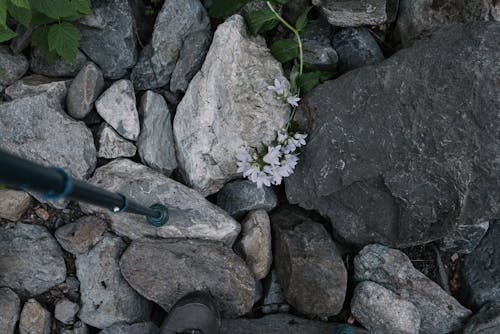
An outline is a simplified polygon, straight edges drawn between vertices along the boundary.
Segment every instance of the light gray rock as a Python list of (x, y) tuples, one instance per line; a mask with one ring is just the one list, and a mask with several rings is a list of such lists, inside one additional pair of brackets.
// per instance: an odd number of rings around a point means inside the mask
[(5, 95), (11, 99), (15, 99), (38, 95), (44, 93), (46, 93), (49, 99), (57, 101), (62, 105), (64, 105), (64, 101), (66, 97), (67, 91), (72, 80), (64, 80), (46, 77), (38, 74), (35, 74), (24, 77), (5, 89)]
[(80, 21), (80, 30), (81, 36), (80, 47), (87, 56), (102, 69), (105, 78), (115, 80), (121, 78), (126, 74), (128, 69), (132, 68), (135, 64), (137, 60), (137, 50), (135, 30), (135, 22), (130, 5), (128, 0), (93, 0), (92, 3), (93, 14), (83, 17)]
[(4, 45), (0, 45), (0, 68), (2, 68), (2, 74), (0, 77), (0, 86), (6, 86), (10, 85), (19, 79), (28, 71), (29, 65), (28, 61), (24, 55), (20, 54), (16, 55), (12, 54), (8, 46)]
[(78, 312), (80, 308), (79, 308), (78, 304), (74, 303), (67, 299), (63, 299), (58, 301), (55, 306), (54, 317), (58, 320), (65, 324), (73, 324), (75, 321), (75, 317)]
[(133, 86), (131, 81), (123, 79), (115, 82), (101, 95), (95, 103), (96, 109), (100, 116), (120, 134), (127, 139), (133, 140), (137, 140), (140, 132), (140, 127), (138, 114), (136, 106), (136, 100)]
[(109, 215), (111, 227), (115, 233), (133, 239), (145, 237), (168, 238), (192, 238), (219, 241), (229, 245), (233, 244), (240, 230), (239, 224), (219, 208), (209, 202), (197, 192), (145, 166), (126, 159), (117, 159), (106, 165), (97, 169), (90, 183), (111, 191), (120, 193), (147, 206), (157, 203), (165, 205), (169, 211), (169, 222), (161, 227), (155, 227), (149, 224), (143, 216), (128, 214), (113, 215), (109, 210), (94, 207), (84, 204), (80, 205), (85, 212), (99, 212)]
[(351, 311), (356, 320), (358, 321), (373, 334), (383, 334), (387, 333), (396, 334), (418, 334), (419, 332), (421, 317), (419, 311), (412, 303), (400, 297), (391, 291), (376, 283), (367, 281), (358, 284), (355, 288), (351, 302)]
[(313, 315), (324, 317), (336, 315), (341, 311), (345, 298), (347, 286), (347, 271), (337, 247), (323, 226), (319, 223), (310, 220), (302, 221), (293, 221), (281, 211), (271, 216), (273, 234), (274, 256), (275, 266), (282, 284), (286, 300), (300, 312), (304, 314)]
[(92, 216), (87, 216), (79, 219), (72, 223), (64, 225), (56, 230), (55, 236), (60, 245), (67, 251), (75, 255), (86, 253), (102, 239), (107, 228), (106, 222), (98, 217)]
[(45, 93), (35, 96), (17, 99), (0, 105), (0, 147), (19, 156), (44, 165), (50, 165), (63, 168), (72, 176), (79, 179), (84, 179), (93, 172), (96, 162), (96, 152), (91, 131), (81, 122), (76, 122), (64, 113), (59, 104), (55, 103)]
[(271, 187), (258, 188), (256, 184), (248, 180), (239, 179), (226, 184), (219, 192), (217, 196), (217, 205), (226, 211), (230, 215), (236, 219), (241, 219), (249, 212), (255, 210), (262, 209), (268, 212), (275, 208), (279, 202), (276, 194)]
[(88, 62), (78, 73), (69, 87), (66, 99), (66, 106), (69, 115), (77, 119), (82, 119), (88, 115), (92, 110), (94, 106), (94, 103), (103, 90), (104, 88), (104, 81), (102, 72), (93, 62)]
[(465, 327), (464, 326), (463, 334), (496, 334), (500, 332), (500, 301), (486, 303), (479, 311), (479, 312), (470, 318), (469, 319)]
[(179, 168), (188, 185), (199, 191), (205, 196), (217, 192), (228, 181), (238, 176), (235, 156), (242, 146), (260, 147), (261, 144), (268, 144), (275, 139), (277, 131), (286, 124), (289, 112), (289, 108), (275, 97), (266, 87), (276, 79), (286, 81), (281, 66), (272, 56), (266, 46), (263, 37), (249, 37), (244, 19), (238, 15), (234, 15), (217, 27), (212, 44), (202, 68), (192, 80), (184, 97), (178, 106), (174, 122), (174, 130)]
[(210, 42), (210, 21), (204, 8), (198, 0), (188, 0), (186, 1), (166, 1), (157, 17), (152, 38), (151, 44), (144, 49), (137, 64), (132, 71), (131, 78), (137, 90), (141, 90), (162, 87), (170, 83), (170, 90), (174, 92), (179, 91), (184, 92), (192, 78), (201, 66)]
[(341, 1), (335, 0), (312, 0), (312, 4), (320, 8), (321, 11), (331, 25), (343, 27), (353, 27), (367, 25), (379, 25), (384, 23), (388, 20), (386, 6), (387, 0), (365, 0), (361, 1), (357, 0), (345, 0)]
[(302, 37), (303, 51), (304, 62), (314, 65), (317, 68), (321, 70), (333, 70), (337, 66), (338, 60), (338, 56), (336, 51), (332, 46), (330, 42), (331, 32), (331, 27), (326, 20), (322, 19), (311, 20), (308, 22), (306, 30)]
[(2, 189), (0, 192), (0, 217), (6, 219), (13, 221), (19, 220), (26, 210), (30, 207), (33, 202), (31, 197), (28, 193), (21, 191), (6, 189)]
[(122, 137), (110, 126), (106, 123), (102, 123), (97, 132), (97, 137), (98, 147), (97, 156), (101, 158), (112, 159), (120, 157), (133, 157), (136, 153), (137, 150), (135, 145), (131, 142), (127, 140)]
[(65, 281), (66, 275), (66, 268), (62, 252), (56, 241), (44, 226), (17, 223), (14, 228), (10, 229), (4, 228), (0, 229), (0, 286), (6, 286), (23, 296), (31, 296), (40, 294)]
[(77, 275), (80, 282), (81, 300), (81, 308), (77, 317), (87, 324), (102, 329), (120, 322), (134, 323), (149, 319), (152, 306), (150, 302), (141, 297), (125, 280), (120, 272), (119, 259), (127, 246), (119, 237), (108, 234), (93, 248), (86, 254), (77, 255), (76, 260)]
[(11, 289), (4, 287), (0, 288), (0, 332), (7, 334), (14, 334), (14, 333), (21, 309), (20, 300), (18, 296)]
[(459, 302), (445, 292), (441, 287), (414, 268), (409, 258), (403, 252), (380, 245), (373, 244), (364, 247), (354, 259), (355, 279), (359, 281), (367, 280), (377, 283), (415, 305), (419, 312), (421, 317), (420, 329), (419, 333), (423, 334), (440, 333), (448, 333), (459, 330), (463, 327), (466, 319), (471, 315), (471, 311), (462, 306)]
[(120, 262), (121, 271), (132, 287), (142, 295), (160, 305), (168, 312), (175, 303), (185, 295), (196, 290), (209, 292), (214, 298), (217, 308), (224, 317), (236, 317), (245, 314), (251, 310), (253, 304), (255, 291), (255, 281), (250, 271), (242, 260), (227, 247), (216, 243), (198, 240), (175, 240), (141, 239), (132, 242), (123, 255)]
[(143, 323), (139, 323), (128, 325), (130, 324), (116, 324), (101, 331), (100, 334), (159, 334), (159, 329), (155, 324), (151, 322), (145, 322)]
[(44, 308), (34, 299), (29, 299), (24, 305), (21, 314), (19, 324), (19, 334), (51, 334), (52, 317), (49, 311)]
[(446, 252), (468, 254), (472, 252), (479, 244), (488, 231), (490, 223), (489, 221), (480, 221), (474, 224), (464, 225), (466, 224), (457, 225), (455, 230), (450, 233), (443, 238), (440, 243), (440, 250)]
[(151, 91), (147, 91), (141, 98), (139, 108), (139, 112), (142, 116), (142, 122), (141, 133), (137, 142), (138, 149), (142, 162), (153, 169), (159, 171), (168, 176), (177, 168), (177, 163), (175, 151), (175, 144), (173, 138), (172, 122), (170, 112), (164, 98), (160, 95)]
[(62, 58), (58, 56), (54, 57), (53, 61), (50, 63), (48, 62), (42, 52), (39, 48), (33, 48), (30, 59), (30, 68), (32, 72), (45, 76), (52, 77), (73, 77), (77, 75), (77, 74), (85, 64), (87, 61), (86, 55), (79, 51), (77, 53), (76, 59), (75, 63), (70, 63), (66, 61)]
[(61, 333), (64, 334), (89, 334), (89, 332), (88, 328), (86, 324), (81, 322), (82, 321), (78, 321), (72, 326), (74, 327), (70, 330), (65, 330)]
[(245, 219), (241, 224), (242, 225), (241, 238), (235, 246), (238, 251), (242, 254), (245, 261), (256, 279), (259, 280), (267, 276), (269, 272), (272, 262), (271, 230), (269, 217), (265, 210), (257, 210), (249, 213)]

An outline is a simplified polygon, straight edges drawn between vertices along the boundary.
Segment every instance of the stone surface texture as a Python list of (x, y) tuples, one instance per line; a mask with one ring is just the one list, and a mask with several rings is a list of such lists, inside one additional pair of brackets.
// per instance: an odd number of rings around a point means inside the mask
[(500, 24), (478, 22), (471, 25), (453, 25), (442, 30), (430, 39), (403, 50), (376, 66), (356, 70), (319, 86), (304, 99), (300, 107), (313, 118), (308, 143), (301, 152), (301, 158), (293, 175), (286, 179), (286, 191), (288, 200), (307, 209), (314, 209), (330, 219), (335, 233), (348, 242), (360, 245), (375, 242), (397, 247), (405, 247), (437, 240), (452, 233), (459, 225), (475, 225), (500, 215), (500, 179), (498, 153), (500, 149), (500, 141), (497, 130), (500, 126), (500, 95), (496, 74), (500, 69), (500, 44), (496, 42), (500, 33)]
[(0, 286), (6, 286), (23, 296), (32, 296), (40, 294), (61, 283), (66, 279), (66, 266), (64, 260), (62, 251), (56, 241), (44, 226), (17, 223), (14, 228), (0, 228)]
[(77, 317), (87, 324), (102, 329), (121, 322), (133, 323), (140, 321), (149, 320), (152, 305), (131, 288), (120, 272), (119, 259), (127, 246), (119, 237), (108, 234), (93, 248), (86, 254), (77, 255), (76, 260), (77, 275), (80, 282), (81, 300), (81, 308)]
[(320, 8), (321, 12), (328, 20), (331, 25), (343, 27), (353, 27), (367, 25), (377, 25), (385, 23), (388, 19), (386, 10), (387, 0), (365, 0), (361, 1), (357, 0), (345, 0), (341, 1), (335, 0), (312, 0), (312, 4)]
[(64, 334), (89, 334), (89, 330), (87, 325), (84, 323), (80, 321), (78, 321), (72, 326), (74, 327), (70, 330), (65, 330), (61, 333)]
[(30, 61), (30, 70), (34, 73), (45, 76), (52, 77), (74, 77), (81, 69), (87, 61), (85, 54), (78, 50), (75, 63), (69, 63), (60, 57), (59, 56), (55, 57), (51, 63), (48, 62), (42, 52), (38, 48), (34, 48), (31, 54)]
[(19, 327), (19, 334), (51, 334), (52, 317), (49, 311), (48, 311), (34, 299), (29, 299), (24, 305), (20, 316)]
[(122, 137), (110, 126), (106, 123), (102, 123), (97, 132), (97, 137), (98, 147), (97, 156), (101, 158), (112, 159), (120, 157), (133, 157), (136, 153), (137, 149), (135, 145), (131, 142), (127, 140)]
[(215, 243), (198, 240), (176, 240), (141, 239), (133, 241), (121, 258), (120, 265), (123, 274), (132, 287), (142, 295), (160, 305), (168, 312), (179, 299), (190, 292), (197, 291), (208, 291), (214, 298), (216, 305), (223, 317), (236, 317), (248, 313), (253, 305), (255, 290), (255, 281), (250, 271), (242, 260), (227, 247)]
[(149, 224), (144, 216), (132, 214), (113, 215), (108, 210), (90, 206), (86, 204), (80, 205), (85, 212), (96, 212), (108, 214), (111, 221), (111, 229), (118, 234), (135, 240), (142, 237), (163, 238), (192, 238), (219, 241), (229, 245), (233, 244), (240, 231), (240, 225), (222, 210), (208, 201), (197, 192), (141, 164), (135, 163), (127, 159), (118, 159), (97, 169), (93, 177), (89, 181), (93, 184), (113, 192), (119, 192), (132, 199), (147, 206), (157, 203), (165, 205), (169, 211), (169, 219), (168, 223), (158, 228)]
[(139, 111), (142, 117), (141, 133), (137, 143), (139, 154), (143, 163), (155, 170), (159, 171), (168, 176), (177, 168), (177, 164), (173, 134), (171, 114), (164, 99), (161, 95), (148, 90), (141, 98), (140, 102)]
[(315, 20), (311, 20), (307, 23), (307, 27), (302, 37), (303, 51), (304, 62), (314, 65), (317, 68), (323, 70), (334, 70), (338, 62), (338, 56), (336, 51), (332, 46), (330, 40), (332, 27), (325, 19), (321, 18)]
[(95, 101), (104, 89), (104, 80), (102, 72), (94, 63), (88, 62), (79, 72), (74, 79), (69, 87), (66, 99), (66, 106), (69, 115), (77, 119), (82, 119), (92, 111)]
[(21, 309), (20, 300), (16, 293), (10, 289), (6, 287), (2, 287), (0, 290), (0, 332), (7, 334), (14, 334), (14, 333)]
[(444, 291), (441, 287), (414, 268), (409, 258), (403, 252), (380, 245), (374, 244), (364, 247), (354, 259), (355, 279), (359, 281), (371, 281), (380, 285), (415, 305), (419, 312), (421, 317), (420, 329), (419, 333), (423, 334), (440, 333), (448, 333), (460, 330), (464, 325), (467, 318), (471, 315), (471, 311), (460, 305), (458, 301)]
[(65, 324), (73, 324), (75, 320), (75, 317), (79, 310), (79, 305), (67, 299), (62, 299), (56, 303), (54, 313), (54, 317), (58, 320)]
[(64, 225), (56, 230), (55, 236), (61, 247), (70, 253), (74, 254), (74, 255), (87, 253), (92, 248), (102, 239), (107, 228), (106, 222), (98, 217), (92, 216), (86, 216), (79, 219), (72, 223)]
[(456, 253), (469, 254), (475, 249), (486, 234), (490, 225), (490, 221), (480, 221), (473, 225), (457, 225), (454, 231), (444, 237), (440, 242), (440, 250), (451, 253)]
[(38, 95), (42, 93), (46, 93), (49, 99), (53, 99), (60, 102), (61, 105), (64, 105), (64, 102), (71, 80), (63, 80), (55, 78), (51, 78), (36, 74), (32, 75), (26, 76), (16, 82), (5, 89), (5, 94), (9, 99), (14, 99)]
[(2, 68), (2, 74), (0, 78), (0, 86), (6, 86), (10, 85), (19, 79), (28, 71), (29, 65), (28, 61), (24, 55), (20, 54), (15, 55), (10, 51), (9, 47), (5, 45), (0, 45), (0, 68)]
[(21, 217), (30, 206), (33, 202), (31, 196), (26, 192), (8, 189), (2, 189), (0, 192), (0, 217), (8, 220), (15, 221), (19, 220)]
[(486, 303), (476, 314), (469, 319), (466, 325), (463, 330), (463, 334), (495, 334), (500, 333), (500, 301)]
[(155, 324), (151, 322), (143, 322), (145, 323), (127, 324), (117, 324), (107, 328), (101, 331), (100, 334), (159, 334), (159, 329)]
[(178, 106), (174, 122), (174, 130), (179, 168), (187, 184), (205, 195), (216, 193), (228, 181), (238, 176), (235, 156), (242, 146), (258, 147), (263, 143), (268, 144), (275, 139), (277, 131), (286, 124), (289, 108), (275, 97), (266, 87), (277, 79), (286, 81), (281, 66), (272, 56), (266, 46), (263, 37), (249, 37), (244, 19), (238, 15), (234, 15), (217, 27), (212, 44), (201, 69), (192, 80), (186, 93)]

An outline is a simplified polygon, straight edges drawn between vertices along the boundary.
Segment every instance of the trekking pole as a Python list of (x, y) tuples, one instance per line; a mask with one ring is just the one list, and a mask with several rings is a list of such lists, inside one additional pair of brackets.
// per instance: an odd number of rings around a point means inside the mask
[(169, 217), (167, 208), (161, 204), (154, 204), (150, 207), (143, 206), (128, 198), (122, 194), (110, 192), (82, 181), (70, 177), (64, 169), (52, 167), (47, 167), (16, 156), (10, 153), (0, 150), (0, 183), (13, 188), (37, 192), (46, 198), (52, 200), (62, 199), (65, 198), (88, 203), (108, 209), (115, 213), (126, 212), (133, 213), (146, 216), (149, 223), (154, 226), (159, 227), (163, 225), (168, 221)]

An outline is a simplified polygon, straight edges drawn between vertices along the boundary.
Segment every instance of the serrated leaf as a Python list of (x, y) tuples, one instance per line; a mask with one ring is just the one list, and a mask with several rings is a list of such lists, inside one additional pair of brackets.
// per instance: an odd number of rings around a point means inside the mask
[(304, 94), (309, 92), (321, 83), (331, 78), (334, 74), (332, 72), (318, 71), (314, 71), (316, 72), (303, 73), (299, 80), (299, 86), (301, 90)]
[(0, 25), (0, 42), (4, 42), (10, 40), (16, 36), (17, 34), (8, 27), (3, 25)]
[(39, 25), (44, 24), (48, 24), (58, 22), (58, 20), (47, 16), (44, 14), (37, 11), (33, 11), (32, 14), (32, 24)]
[(216, 18), (220, 18), (228, 16), (235, 12), (247, 3), (252, 0), (215, 0), (209, 10), (209, 16)]
[(48, 63), (52, 63), (53, 60), (56, 55), (56, 51), (50, 51), (48, 44), (48, 33), (50, 29), (50, 26), (42, 26), (34, 31), (31, 37), (31, 43), (32, 47), (36, 47), (41, 51)]
[(67, 22), (63, 22), (58, 24), (53, 24), (50, 28), (48, 34), (48, 46), (50, 51), (54, 51), (68, 62), (73, 63), (76, 61), (80, 36), (78, 29), (72, 24)]
[(246, 19), (249, 30), (252, 35), (256, 35), (259, 33), (267, 31), (273, 29), (278, 23), (277, 19), (273, 12), (269, 9), (261, 9), (247, 14)]
[(0, 25), (7, 27), (7, 6), (8, 8), (7, 0), (0, 0)]
[(10, 4), (11, 4), (17, 7), (26, 9), (30, 9), (31, 7), (29, 0), (9, 0)]
[(71, 3), (76, 12), (83, 15), (88, 15), (92, 14), (92, 10), (90, 0), (71, 0)]
[(28, 8), (19, 7), (11, 3), (9, 3), (8, 10), (9, 13), (12, 18), (26, 27), (30, 25), (32, 17), (32, 11)]
[(51, 18), (55, 19), (59, 19), (73, 16), (78, 14), (69, 0), (31, 0), (32, 8), (37, 11)]
[(270, 48), (271, 53), (276, 59), (282, 63), (285, 63), (297, 57), (298, 55), (298, 45), (296, 41), (292, 39), (284, 39), (282, 40), (278, 40), (273, 43)]
[(309, 6), (305, 8), (301, 14), (298, 18), (295, 25), (296, 28), (299, 33), (300, 34), (304, 32), (307, 26), (308, 19), (307, 18), (310, 11), (313, 7), (311, 6)]

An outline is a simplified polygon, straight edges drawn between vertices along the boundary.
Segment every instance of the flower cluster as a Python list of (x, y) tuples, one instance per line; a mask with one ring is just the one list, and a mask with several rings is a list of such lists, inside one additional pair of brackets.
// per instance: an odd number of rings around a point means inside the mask
[(300, 98), (295, 95), (291, 95), (287, 89), (287, 88), (284, 81), (283, 82), (275, 78), (274, 82), (274, 86), (268, 86), (268, 90), (275, 92), (278, 98), (294, 107), (297, 107), (300, 100)]

